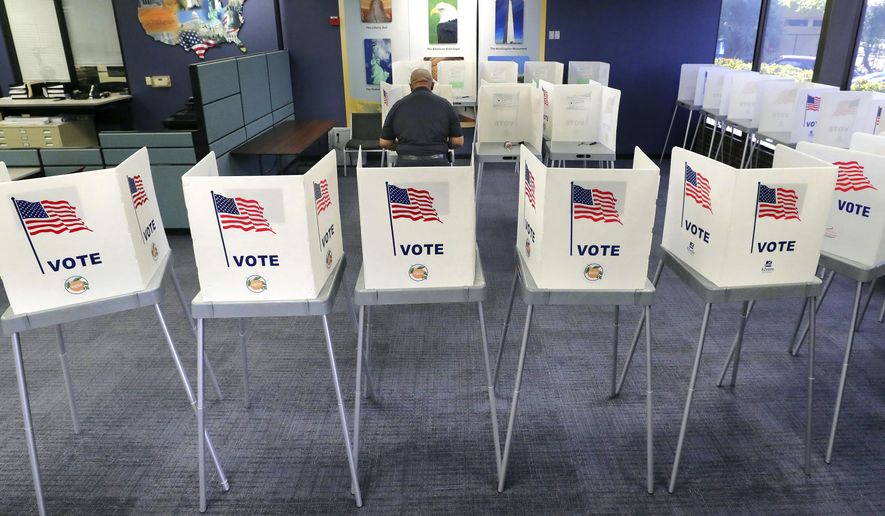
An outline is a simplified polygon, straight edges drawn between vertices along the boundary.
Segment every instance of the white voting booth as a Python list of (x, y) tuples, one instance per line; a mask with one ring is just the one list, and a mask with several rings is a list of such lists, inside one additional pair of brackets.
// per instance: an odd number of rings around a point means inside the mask
[(441, 85), (447, 85), (452, 89), (454, 100), (462, 102), (468, 102), (475, 101), (477, 88), (476, 81), (476, 63), (473, 61), (459, 60), (444, 60), (437, 63), (437, 88)]
[(752, 75), (756, 72), (734, 70), (725, 68), (717, 68), (708, 71), (706, 87), (705, 86), (702, 105), (703, 109), (709, 111), (714, 111), (721, 116), (727, 116), (729, 113), (731, 95), (735, 79), (742, 75)]
[(610, 63), (591, 61), (569, 61), (568, 66), (568, 84), (586, 84), (592, 81), (598, 82), (604, 86), (608, 86), (610, 71)]
[(473, 162), (467, 166), (429, 167), (364, 168), (360, 159), (357, 166), (357, 177), (363, 256), (363, 271), (366, 290), (462, 287), (475, 285), (475, 232), (474, 173)]
[(8, 182), (12, 180), (10, 176), (7, 168), (4, 162), (0, 161), (0, 183), (4, 182)]
[(800, 142), (797, 146), (798, 151), (834, 164), (839, 169), (822, 246), (822, 250), (839, 257), (862, 264), (871, 268), (885, 262), (885, 156), (853, 150), (805, 142)]
[(802, 141), (811, 141), (814, 136), (815, 127), (819, 118), (821, 104), (820, 95), (827, 91), (838, 91), (837, 87), (806, 82), (765, 81), (759, 85), (759, 132), (770, 137), (774, 137), (783, 143), (793, 144)]
[(211, 152), (182, 177), (184, 190), (203, 302), (273, 301), (314, 299), (343, 255), (342, 232), (340, 218), (335, 153), (331, 151), (304, 175), (272, 176), (219, 176), (215, 155)]
[(0, 195), (3, 199), (0, 215), (0, 231), (4, 236), (4, 255), (0, 263), (0, 272), (12, 309), (19, 314), (47, 310), (134, 293), (145, 289), (169, 251), (152, 179), (147, 150), (143, 148), (114, 168), (12, 182), (0, 182)]
[(730, 93), (728, 98), (727, 119), (733, 121), (741, 121), (746, 127), (757, 128), (760, 113), (759, 92), (759, 84), (766, 81), (775, 81), (792, 82), (790, 79), (767, 75), (763, 75), (753, 71), (745, 71), (732, 76)]
[(621, 290), (645, 288), (660, 170), (637, 146), (632, 169), (548, 168), (523, 146), (521, 156), (517, 240), (517, 247), (539, 288), (571, 290)]
[(677, 97), (677, 101), (683, 102), (691, 106), (698, 106), (702, 105), (708, 72), (721, 67), (709, 64), (682, 64), (680, 71), (680, 77)]
[(515, 145), (522, 141), (540, 152), (543, 133), (543, 102), (541, 90), (526, 84), (487, 84), (479, 88), (476, 142), (511, 142)]
[(609, 149), (615, 149), (615, 144), (620, 95), (620, 91), (606, 87), (594, 81), (586, 84), (554, 84), (540, 80), (538, 86), (542, 93), (544, 114), (543, 123), (543, 139), (558, 142), (601, 143)]
[(885, 139), (882, 135), (862, 133), (854, 133), (851, 138), (849, 148), (863, 152), (882, 155), (885, 155)]
[(513, 61), (481, 61), (479, 64), (479, 70), (478, 75), (481, 86), (483, 82), (492, 84), (497, 83), (507, 83), (514, 84), (518, 82), (518, 64)]
[(775, 150), (773, 166), (769, 169), (737, 169), (678, 147), (673, 150), (662, 246), (718, 287), (769, 285), (807, 282), (815, 273), (836, 178), (836, 166), (779, 144)]
[(835, 91), (824, 91), (820, 95), (820, 112), (818, 122), (815, 128), (813, 142), (837, 147), (848, 148), (853, 133), (858, 132), (874, 134), (878, 132), (885, 105), (885, 95), (878, 93), (862, 91)]
[(430, 72), (432, 71), (432, 65), (430, 61), (396, 61), (392, 63), (392, 84), (396, 85), (399, 84), (409, 85), (411, 73), (416, 69), (422, 68)]
[(544, 81), (555, 84), (562, 84), (563, 80), (564, 64), (552, 61), (527, 61), (524, 65), (524, 78), (523, 82), (530, 85), (534, 82)]
[[(409, 85), (380, 83), (381, 99), (381, 121), (382, 127), (392, 106), (399, 100), (407, 95), (411, 92)], [(446, 99), (450, 103), (454, 103), (454, 92), (450, 86), (443, 84), (435, 84), (432, 91), (437, 95)]]

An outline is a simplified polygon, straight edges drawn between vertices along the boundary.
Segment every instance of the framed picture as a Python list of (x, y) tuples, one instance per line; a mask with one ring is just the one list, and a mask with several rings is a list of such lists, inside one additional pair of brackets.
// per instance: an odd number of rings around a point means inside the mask
[(429, 44), (454, 44), (458, 43), (458, 0), (428, 0)]
[(523, 32), (524, 12), (524, 0), (495, 0), (495, 43), (500, 44), (522, 44), (524, 40)]
[(383, 82), (388, 82), (392, 75), (391, 39), (387, 38), (381, 38), (377, 39), (364, 39), (365, 70), (366, 74), (366, 84), (371, 85), (377, 85)]
[(393, 0), (360, 0), (360, 15), (362, 23), (388, 23), (392, 22), (392, 4)]

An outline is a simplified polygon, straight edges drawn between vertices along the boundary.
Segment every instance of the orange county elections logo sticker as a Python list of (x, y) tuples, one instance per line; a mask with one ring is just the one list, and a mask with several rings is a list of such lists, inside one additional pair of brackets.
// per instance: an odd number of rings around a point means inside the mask
[(604, 270), (602, 266), (598, 264), (594, 263), (586, 266), (584, 270), (584, 276), (587, 280), (592, 281), (598, 281), (603, 279)]
[(530, 256), (531, 254), (531, 244), (529, 239), (527, 238), (525, 241), (525, 246), (526, 256)]
[(327, 269), (331, 268), (333, 261), (332, 253), (330, 249), (326, 254), (325, 262)]
[(85, 277), (78, 276), (72, 276), (66, 279), (64, 283), (65, 290), (70, 293), (76, 295), (81, 294), (89, 290), (89, 284)]
[(247, 289), (254, 293), (259, 293), (263, 292), (267, 290), (267, 285), (266, 281), (262, 276), (258, 275), (250, 275), (246, 280), (246, 285)]
[(422, 264), (415, 264), (411, 266), (410, 265), (408, 273), (410, 278), (414, 281), (418, 282), (427, 280), (429, 276), (428, 268)]
[(155, 243), (152, 243), (151, 250), (151, 254), (152, 258), (156, 261), (158, 258), (159, 252), (157, 247)]

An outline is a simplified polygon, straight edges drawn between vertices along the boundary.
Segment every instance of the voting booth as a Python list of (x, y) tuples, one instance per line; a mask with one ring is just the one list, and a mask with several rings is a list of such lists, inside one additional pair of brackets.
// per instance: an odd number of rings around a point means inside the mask
[(797, 146), (798, 151), (833, 164), (838, 168), (837, 177), (821, 250), (833, 255), (856, 262), (871, 268), (885, 262), (885, 197), (885, 156), (853, 150), (801, 141)]
[(430, 72), (432, 71), (432, 66), (430, 61), (396, 61), (392, 63), (392, 84), (396, 85), (399, 84), (409, 85), (411, 73), (416, 69), (422, 68)]
[(481, 61), (479, 64), (479, 72), (478, 74), (481, 86), (483, 81), (490, 84), (499, 83), (503, 83), (514, 84), (518, 82), (518, 64), (514, 61)]
[(605, 87), (598, 83), (556, 85), (545, 81), (538, 81), (543, 98), (543, 138), (554, 142), (599, 143), (614, 151), (616, 143), (617, 121), (619, 109), (620, 91), (612, 88)]
[(548, 168), (523, 146), (520, 155), (520, 177), (517, 237), (517, 247), (538, 288), (572, 290), (625, 290), (645, 288), (659, 180), (659, 168), (637, 147), (635, 151), (632, 169)]
[(535, 82), (544, 81), (555, 84), (562, 84), (563, 80), (564, 64), (552, 61), (526, 61), (524, 65), (524, 83), (531, 84)]
[(734, 70), (725, 68), (717, 68), (708, 71), (707, 82), (704, 92), (702, 106), (704, 110), (716, 112), (720, 116), (725, 116), (729, 115), (730, 100), (735, 78), (747, 74), (752, 75), (756, 72)]
[(804, 283), (815, 274), (836, 178), (836, 166), (779, 144), (775, 150), (773, 166), (769, 169), (737, 169), (678, 147), (673, 150), (662, 245), (665, 249), (717, 286), (728, 287)]
[[(390, 110), (393, 105), (402, 98), (410, 94), (411, 90), (409, 85), (380, 83), (381, 101), (381, 124), (383, 125)], [(450, 86), (443, 84), (435, 84), (432, 91), (437, 95), (446, 99), (450, 104), (454, 102), (454, 92)]]
[(858, 133), (854, 133), (851, 138), (849, 148), (863, 152), (882, 155), (885, 155), (885, 137), (876, 134)]
[(529, 144), (535, 149), (541, 150), (543, 130), (543, 120), (544, 110), (541, 90), (526, 84), (487, 84), (479, 88), (476, 142), (511, 142), (515, 145), (522, 141)]
[(437, 65), (437, 80), (436, 89), (441, 85), (448, 85), (452, 90), (455, 101), (460, 102), (471, 102), (475, 101), (477, 88), (476, 79), (476, 64), (474, 61), (458, 60), (442, 60)]
[(315, 299), (343, 254), (335, 154), (331, 151), (304, 175), (266, 176), (219, 176), (215, 155), (211, 152), (182, 177), (184, 191), (202, 297), (207, 302), (277, 301)]
[(568, 84), (587, 84), (591, 81), (597, 82), (608, 87), (610, 71), (610, 63), (594, 61), (569, 61), (568, 66)]
[(8, 182), (12, 180), (11, 179), (7, 168), (4, 162), (0, 161), (0, 183), (4, 182)]
[(428, 167), (364, 168), (360, 159), (357, 166), (357, 179), (363, 255), (363, 271), (366, 289), (408, 289), (474, 286), (476, 253), (474, 187), (474, 169), (472, 161), (468, 166)]
[(617, 149), (617, 132), (620, 100), (621, 96), (621, 91), (616, 89), (604, 86), (602, 89), (602, 96), (600, 120), (598, 138), (598, 142), (606, 148), (616, 152)]
[(743, 122), (746, 127), (757, 128), (760, 113), (759, 92), (759, 84), (766, 81), (773, 81), (792, 82), (790, 79), (767, 75), (763, 75), (753, 71), (744, 71), (731, 77), (731, 86), (728, 98), (727, 120)]
[(820, 92), (820, 112), (818, 122), (815, 128), (813, 142), (843, 148), (849, 148), (852, 134), (858, 132), (874, 134), (878, 132), (885, 104), (885, 95), (878, 93), (863, 91), (837, 91)]
[(47, 310), (138, 292), (146, 287), (170, 251), (157, 203), (147, 150), (143, 148), (114, 168), (12, 182), (0, 182), (0, 195), (4, 200), (0, 209), (0, 231), (4, 236), (4, 256), (0, 263), (0, 273), (12, 308), (18, 314)]
[(767, 81), (759, 85), (759, 132), (777, 139), (783, 143), (793, 144), (802, 141), (811, 141), (814, 136), (815, 127), (819, 118), (821, 103), (821, 93), (828, 91), (838, 91), (837, 87), (807, 82)]
[(680, 72), (680, 77), (677, 97), (677, 101), (682, 102), (690, 106), (698, 106), (702, 105), (708, 72), (721, 67), (709, 64), (682, 64)]

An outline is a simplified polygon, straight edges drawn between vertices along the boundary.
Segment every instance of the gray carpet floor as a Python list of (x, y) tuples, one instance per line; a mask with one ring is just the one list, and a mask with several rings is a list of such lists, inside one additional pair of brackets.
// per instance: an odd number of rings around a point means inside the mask
[[(243, 409), (239, 353), (233, 321), (210, 322), (207, 348), (226, 397), (220, 401), (207, 390), (207, 420), (232, 486), (222, 494), (213, 474), (209, 498), (209, 514), (383, 514), (770, 513), (885, 513), (885, 327), (874, 320), (883, 295), (879, 292), (856, 340), (833, 465), (825, 465), (823, 457), (847, 331), (853, 283), (837, 277), (819, 317), (813, 470), (811, 477), (802, 472), (807, 352), (794, 359), (784, 349), (801, 304), (797, 301), (765, 301), (758, 304), (747, 330), (737, 389), (716, 388), (715, 382), (737, 326), (739, 305), (714, 306), (677, 489), (673, 496), (665, 492), (704, 305), (670, 272), (663, 273), (654, 310), (655, 494), (645, 494), (645, 382), (641, 359), (635, 363), (620, 399), (609, 400), (612, 308), (538, 307), (530, 340), (507, 487), (503, 494), (496, 493), (494, 455), (475, 307), (466, 305), (379, 307), (373, 312), (374, 356), (378, 400), (364, 403), (360, 476), (365, 507), (355, 510), (320, 319), (260, 319), (249, 349), (252, 380), (251, 408)], [(48, 511), (55, 514), (175, 514), (197, 512), (196, 424), (151, 309), (142, 309), (67, 325), (68, 350), (81, 411), (83, 431), (72, 434), (53, 330), (25, 333), (23, 344)], [(517, 180), (507, 167), (486, 167), (478, 240), (490, 289), (486, 312), (492, 353), (496, 352), (514, 264)], [(10, 346), (5, 344), (0, 359), (0, 514), (36, 513)], [(356, 333), (341, 297), (330, 320), (349, 420), (352, 416)], [(361, 259), (355, 178), (340, 178), (343, 227), (349, 264), (344, 285), (352, 289)], [(195, 344), (171, 289), (163, 304), (187, 370), (195, 382)], [(172, 236), (176, 267), (189, 296), (198, 284), (189, 236)], [(519, 346), (512, 332), (497, 398), (504, 434)], [(657, 263), (667, 174), (663, 174), (651, 268)], [(627, 342), (640, 311), (623, 308), (621, 340)], [(518, 302), (513, 321), (521, 327), (526, 309)]]

